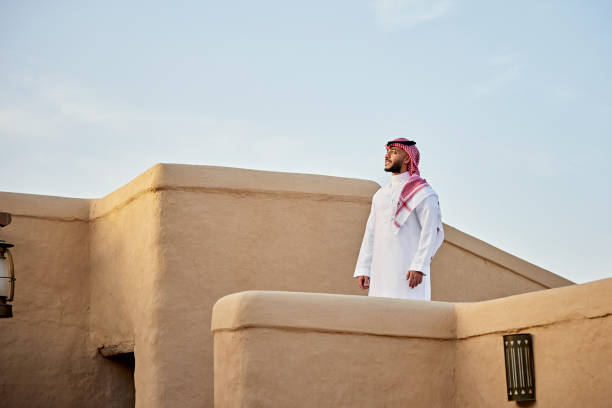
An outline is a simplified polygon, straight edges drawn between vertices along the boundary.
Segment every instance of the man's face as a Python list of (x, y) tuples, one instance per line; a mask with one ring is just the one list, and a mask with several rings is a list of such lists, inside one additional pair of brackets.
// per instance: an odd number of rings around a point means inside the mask
[(392, 147), (387, 150), (385, 157), (385, 165), (384, 169), (386, 172), (399, 173), (401, 172), (403, 162), (407, 155), (407, 153), (402, 149), (398, 147)]

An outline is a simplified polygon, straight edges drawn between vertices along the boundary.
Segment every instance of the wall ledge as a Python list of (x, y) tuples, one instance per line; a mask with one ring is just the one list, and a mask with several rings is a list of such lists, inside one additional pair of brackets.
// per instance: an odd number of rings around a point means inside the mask
[(98, 351), (102, 356), (107, 357), (111, 357), (130, 353), (134, 353), (134, 342), (126, 342), (122, 343), (107, 345), (102, 345), (98, 347)]
[(378, 298), (360, 296), (289, 292), (261, 291), (246, 291), (226, 296), (220, 299), (213, 308), (212, 332), (237, 330), (256, 327), (340, 333), (362, 334), (401, 337), (413, 337), (444, 340), (455, 338), (456, 324), (453, 304), (444, 302), (426, 302), (410, 300)]
[[(75, 222), (92, 222), (120, 210), (136, 200), (161, 192), (183, 192), (290, 199), (304, 199), (318, 201), (350, 202), (369, 206), (372, 196), (380, 186), (373, 181), (338, 177), (242, 169), (216, 166), (173, 164), (160, 163), (153, 166), (122, 187), (100, 199), (83, 199), (0, 192), (1, 211), (11, 212), (15, 217), (34, 218), (52, 221)], [(547, 288), (572, 285), (571, 281), (523, 260), (445, 224), (445, 242), (494, 264), (498, 265), (523, 278)]]
[(496, 333), (506, 333), (523, 331), (532, 327), (548, 326), (569, 321), (604, 317), (612, 314), (612, 301), (610, 295), (612, 291), (612, 277), (594, 282), (522, 294), (479, 302), (455, 304), (457, 316), (457, 338), (467, 338)]
[(339, 295), (293, 292), (257, 291), (240, 292), (223, 297), (214, 305), (211, 328), (213, 332), (242, 330), (252, 328), (263, 328), (336, 333), (419, 338), (443, 340), (462, 340), (485, 335), (521, 332), (534, 327), (550, 326), (576, 320), (606, 318), (612, 315), (612, 302), (609, 297), (612, 292), (612, 277), (596, 282), (517, 295), (487, 301), (468, 303), (432, 302), (348, 295)]
[(79, 222), (88, 222), (89, 208), (91, 200), (87, 199), (40, 195), (6, 192), (0, 192), (0, 211), (11, 213), (12, 217), (34, 218), (52, 221)]

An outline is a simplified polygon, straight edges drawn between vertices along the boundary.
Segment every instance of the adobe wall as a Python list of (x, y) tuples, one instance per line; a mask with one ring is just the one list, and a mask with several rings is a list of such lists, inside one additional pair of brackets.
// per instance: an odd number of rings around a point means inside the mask
[(131, 371), (123, 365), (102, 358), (89, 342), (88, 333), (90, 277), (89, 272), (89, 228), (88, 224), (89, 200), (84, 200), (22, 194), (0, 193), (0, 211), (10, 212), (13, 217), (12, 223), (0, 232), (1, 238), (16, 245), (13, 251), (16, 270), (16, 287), (13, 319), (0, 319), (0, 407), (84, 407), (130, 406), (134, 399), (131, 383)]
[[(164, 248), (162, 280), (160, 287), (159, 345), (166, 350), (183, 349), (183, 354), (160, 354), (165, 398), (196, 406), (201, 400), (212, 404), (213, 370), (212, 336), (207, 331), (214, 302), (221, 297), (237, 291), (259, 289), (363, 295), (352, 276), (373, 194), (378, 188), (378, 184), (368, 181), (295, 174), (288, 174), (202, 166), (163, 165), (158, 167), (159, 174), (155, 190), (161, 192), (161, 244)], [(433, 267), (433, 298), (447, 300), (477, 300), (571, 284), (566, 280), (503, 252), (447, 226), (448, 242), (443, 245)]]
[(160, 356), (159, 364), (166, 368), (160, 373), (164, 378), (162, 387), (166, 400), (182, 406), (213, 406), (213, 338), (209, 331), (212, 308), (216, 300), (235, 291), (255, 289), (348, 293), (359, 293), (352, 277), (355, 248), (360, 246), (362, 226), (352, 221), (363, 216), (363, 209), (369, 207), (369, 197), (376, 186), (371, 182), (316, 176), (282, 174), (234, 169), (172, 165), (161, 167), (157, 189), (161, 191), (161, 241), (164, 248), (159, 320), (159, 346), (166, 350), (181, 350), (181, 353), (167, 353)]
[(229, 295), (219, 300), (214, 308), (211, 328), (215, 338), (215, 407), (312, 407), (384, 407), (423, 407), (495, 407), (513, 404), (507, 401), (503, 342), (503, 334), (529, 333), (533, 335), (537, 400), (527, 405), (535, 407), (578, 406), (607, 407), (611, 398), (612, 352), (609, 340), (612, 333), (612, 278), (592, 283), (514, 296), (490, 301), (470, 303), (429, 302), (349, 296), (281, 292), (250, 291)]
[[(185, 406), (205, 401), (212, 405), (213, 369), (212, 336), (207, 332), (213, 305), (217, 299), (233, 292), (252, 289), (353, 294), (366, 294), (359, 290), (352, 276), (373, 193), (378, 189), (378, 184), (368, 181), (308, 175), (277, 173), (203, 166), (160, 165), (153, 189), (161, 196), (160, 244), (163, 248), (163, 266), (160, 279), (159, 347), (165, 350), (184, 350), (181, 354), (167, 353), (159, 355), (164, 380), (159, 380), (166, 401), (176, 401)], [(570, 282), (448, 227), (449, 242), (444, 245), (434, 266), (433, 299), (458, 300), (484, 299), (563, 285)]]
[(408, 400), (411, 406), (444, 407), (453, 406), (453, 370), (448, 368), (455, 366), (455, 350), (451, 339), (456, 331), (453, 306), (438, 302), (396, 301), (388, 299), (335, 295), (277, 292), (249, 291), (227, 296), (218, 301), (213, 312), (212, 329), (215, 335), (215, 407), (347, 407), (406, 406)]
[(156, 184), (158, 173), (154, 167), (125, 186), (102, 199), (92, 201), (89, 214), (91, 292), (90, 297), (89, 336), (92, 345), (106, 355), (111, 356), (118, 353), (133, 352), (136, 363), (133, 376), (137, 405), (143, 407), (162, 406), (164, 382), (160, 375), (163, 369), (158, 363), (160, 356), (170, 351), (160, 347), (158, 339), (160, 330), (164, 327), (159, 321), (160, 298), (165, 292), (160, 289), (163, 266), (163, 246), (160, 240), (160, 223), (161, 193), (151, 190), (151, 186)]
[(482, 302), (456, 305), (457, 323), (456, 407), (488, 407), (506, 404), (502, 335), (518, 332), (532, 333), (533, 338), (537, 400), (531, 407), (587, 406), (597, 408), (609, 407), (612, 396), (611, 382), (612, 374), (612, 349), (610, 341), (612, 337), (612, 278), (585, 284)]
[(503, 251), (445, 224), (445, 241), (437, 253), (432, 263), (432, 300), (460, 302), (470, 302), (486, 300), (509, 296), (516, 294), (572, 285), (572, 282)]
[[(59, 323), (69, 315), (79, 319), (79, 325), (71, 325), (70, 339), (80, 335), (83, 352), (98, 359), (97, 348), (107, 355), (134, 351), (136, 358), (135, 381), (138, 407), (185, 406), (210, 406), (213, 398), (213, 338), (209, 331), (212, 307), (218, 298), (237, 291), (259, 289), (363, 295), (352, 276), (373, 194), (379, 186), (371, 181), (319, 176), (255, 171), (217, 167), (158, 164), (115, 192), (99, 200), (81, 200), (19, 194), (0, 193), (0, 210), (15, 214), (15, 222), (0, 233), (3, 238), (16, 244), (17, 286), (14, 320), (0, 321), (2, 327), (19, 326), (12, 336), (44, 338), (48, 333), (32, 324), (23, 328), (18, 321), (43, 319), (43, 315), (28, 316), (22, 305), (49, 300), (33, 290), (45, 281), (44, 288), (62, 287), (52, 292), (70, 294), (70, 302), (50, 303)], [(466, 301), (487, 299), (572, 283), (447, 226), (446, 239), (432, 265), (432, 296), (438, 300)], [(47, 354), (29, 348), (12, 341), (13, 346), (28, 355)], [(38, 359), (23, 377), (34, 383), (38, 374), (33, 374)], [(51, 260), (32, 269), (28, 263), (39, 259)], [(62, 385), (61, 380), (49, 375), (50, 384)], [(74, 364), (80, 360), (77, 353), (67, 360)], [(105, 395), (118, 395), (109, 384)], [(44, 273), (33, 273), (44, 264)]]

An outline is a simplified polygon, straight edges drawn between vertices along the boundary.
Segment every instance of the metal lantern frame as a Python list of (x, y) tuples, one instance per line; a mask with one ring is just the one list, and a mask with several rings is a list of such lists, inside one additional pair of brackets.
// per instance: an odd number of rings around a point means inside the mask
[(14, 297), (14, 289), (16, 278), (15, 280), (14, 263), (13, 258), (9, 248), (14, 247), (14, 245), (5, 242), (0, 239), (0, 258), (7, 258), (9, 265), (9, 269), (10, 277), (0, 277), (1, 278), (8, 279), (10, 283), (9, 282), (10, 288), (10, 292), (9, 297), (5, 300), (11, 302)]
[[(7, 280), (9, 285), (8, 296), (0, 296), (0, 318), (12, 318), (12, 305), (6, 303), (12, 301), (14, 297), (15, 285), (15, 270), (13, 258), (10, 249), (15, 246), (0, 239), (0, 259), (6, 259), (8, 263), (8, 276), (0, 276), (0, 279)], [(11, 215), (8, 213), (0, 212), (0, 229), (11, 223)]]

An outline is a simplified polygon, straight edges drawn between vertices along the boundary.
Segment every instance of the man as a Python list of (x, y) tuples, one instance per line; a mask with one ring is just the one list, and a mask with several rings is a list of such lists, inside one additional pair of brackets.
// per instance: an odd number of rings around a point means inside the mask
[(391, 182), (377, 191), (373, 197), (371, 209), (354, 275), (362, 289), (369, 289), (369, 296), (373, 296), (427, 300), (431, 300), (430, 271), (430, 263), (435, 253), (442, 243), (444, 236), (441, 219), (441, 214), (437, 194), (420, 175), (418, 167), (420, 155), (415, 142), (402, 138), (387, 142), (384, 171), (392, 173)]

